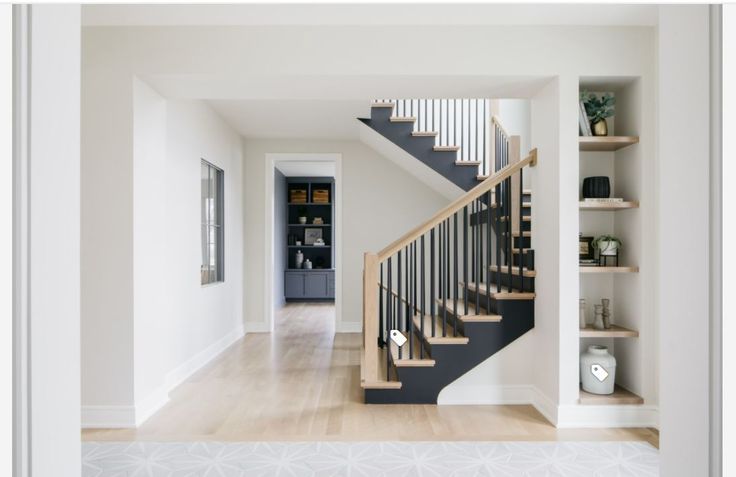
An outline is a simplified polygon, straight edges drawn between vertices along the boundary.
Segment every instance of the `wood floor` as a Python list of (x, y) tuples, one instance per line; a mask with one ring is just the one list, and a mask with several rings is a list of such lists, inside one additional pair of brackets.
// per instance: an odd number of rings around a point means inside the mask
[(325, 304), (290, 304), (277, 313), (274, 334), (249, 334), (172, 392), (170, 402), (138, 429), (102, 429), (81, 431), (84, 441), (257, 441), (462, 440), (506, 441), (571, 440), (646, 441), (658, 447), (658, 433), (651, 429), (602, 429), (558, 430), (551, 425), (531, 406), (363, 405), (360, 384), (360, 334), (334, 334), (334, 306)]

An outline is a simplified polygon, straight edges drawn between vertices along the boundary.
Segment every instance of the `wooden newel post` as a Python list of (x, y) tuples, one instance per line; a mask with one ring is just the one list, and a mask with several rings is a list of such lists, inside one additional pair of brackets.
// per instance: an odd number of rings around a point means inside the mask
[(363, 377), (366, 382), (374, 382), (379, 380), (378, 370), (379, 366), (378, 329), (379, 323), (377, 286), (379, 279), (379, 264), (377, 254), (366, 252), (364, 256), (363, 287), (363, 343), (365, 355), (364, 362), (365, 367)]

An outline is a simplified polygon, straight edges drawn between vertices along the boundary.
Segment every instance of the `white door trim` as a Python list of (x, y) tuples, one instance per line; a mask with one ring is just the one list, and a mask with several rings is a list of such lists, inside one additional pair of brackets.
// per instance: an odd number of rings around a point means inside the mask
[(299, 161), (312, 162), (333, 162), (335, 166), (335, 197), (334, 201), (335, 225), (335, 328), (336, 332), (351, 331), (342, 329), (342, 254), (343, 250), (342, 241), (342, 206), (343, 202), (342, 183), (342, 153), (266, 153), (264, 212), (265, 216), (265, 222), (264, 285), (264, 300), (265, 326), (267, 331), (273, 331), (274, 321), (274, 292), (273, 288), (274, 258), (273, 238), (274, 234), (274, 172), (277, 162), (295, 162)]

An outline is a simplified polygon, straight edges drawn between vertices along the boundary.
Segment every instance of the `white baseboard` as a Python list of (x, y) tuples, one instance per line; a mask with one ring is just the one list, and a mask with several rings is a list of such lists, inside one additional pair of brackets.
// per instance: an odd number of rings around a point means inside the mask
[(267, 333), (271, 331), (270, 327), (269, 327), (268, 323), (264, 322), (246, 322), (244, 328), (246, 333)]
[(82, 428), (90, 429), (103, 428), (136, 428), (135, 411), (135, 406), (107, 406), (83, 405), (81, 408), (81, 420)]
[(657, 406), (639, 405), (617, 405), (613, 406), (569, 405), (559, 406), (551, 399), (533, 385), (466, 385), (443, 389), (438, 398), (438, 404), (443, 405), (532, 405), (553, 425), (558, 428), (593, 428), (658, 427), (658, 410)]
[(443, 405), (506, 405), (529, 404), (532, 402), (533, 386), (529, 385), (457, 385), (443, 389), (438, 397), (438, 404)]
[(81, 420), (82, 428), (136, 428), (142, 424), (165, 405), (169, 399), (169, 393), (176, 387), (216, 357), (235, 342), (244, 336), (244, 327), (240, 325), (227, 334), (174, 369), (166, 374), (165, 381), (161, 386), (144, 398), (137, 400), (134, 406), (81, 406)]
[(336, 325), (336, 333), (362, 333), (362, 322), (338, 322)]
[(557, 428), (598, 428), (615, 427), (619, 428), (634, 427), (658, 427), (658, 407), (647, 405), (567, 405), (558, 407), (558, 417)]
[(178, 367), (167, 373), (165, 383), (168, 393), (230, 346), (245, 335), (243, 324), (239, 326), (183, 363)]

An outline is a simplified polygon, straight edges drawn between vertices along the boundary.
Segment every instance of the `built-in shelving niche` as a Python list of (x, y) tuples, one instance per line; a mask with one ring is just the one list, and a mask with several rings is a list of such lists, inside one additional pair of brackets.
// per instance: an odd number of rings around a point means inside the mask
[[(642, 87), (641, 80), (634, 78), (607, 79), (581, 78), (580, 89), (597, 93), (612, 92), (616, 98), (616, 115), (608, 120), (609, 137), (579, 137), (579, 230), (583, 236), (596, 236), (608, 232), (622, 239), (624, 243), (619, 259), (619, 266), (593, 267), (579, 267), (581, 275), (579, 297), (586, 299), (589, 319), (593, 318), (593, 304), (600, 303), (600, 298), (610, 298), (614, 325), (610, 330), (578, 329), (581, 353), (589, 344), (600, 344), (608, 347), (617, 360), (616, 390), (611, 396), (597, 396), (579, 390), (580, 405), (635, 405), (644, 403), (645, 380), (652, 376), (653, 364), (647, 362), (643, 347), (648, 338), (643, 330), (648, 329), (647, 322), (653, 318), (645, 313), (643, 285), (640, 261), (646, 245), (642, 243), (642, 209), (651, 206), (643, 200), (643, 188), (647, 184), (642, 178), (642, 165), (648, 158), (644, 157), (640, 136), (643, 122)], [(584, 202), (581, 194), (583, 178), (591, 176), (609, 176), (611, 181), (612, 197), (622, 197), (624, 202), (608, 204), (592, 204)]]

